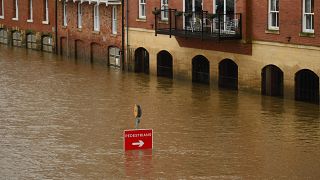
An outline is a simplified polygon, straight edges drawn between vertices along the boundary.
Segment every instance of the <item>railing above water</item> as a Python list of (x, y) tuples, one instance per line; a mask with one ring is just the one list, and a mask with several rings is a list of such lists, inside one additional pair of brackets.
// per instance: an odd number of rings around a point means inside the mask
[(189, 38), (196, 38), (216, 40), (234, 40), (242, 38), (242, 18), (241, 14), (211, 14), (206, 11), (196, 12), (182, 12), (175, 9), (168, 9), (164, 10), (156, 9), (152, 12), (155, 16), (155, 30), (156, 34), (164, 34), (172, 36), (177, 36)]

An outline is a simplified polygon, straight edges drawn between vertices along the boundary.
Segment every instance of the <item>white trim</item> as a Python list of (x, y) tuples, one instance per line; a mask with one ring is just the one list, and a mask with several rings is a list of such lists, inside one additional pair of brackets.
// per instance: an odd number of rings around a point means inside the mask
[[(280, 12), (279, 6), (277, 11), (277, 9), (276, 2), (278, 1), (279, 3), (279, 0), (272, 0), (268, 0), (268, 29), (273, 30), (279, 30), (279, 27), (280, 23), (278, 18), (276, 18), (281, 16), (279, 14)], [(277, 22), (275, 23), (279, 25), (277, 26), (278, 25), (274, 26), (272, 24), (272, 14), (278, 14), (278, 17), (277, 15), (275, 20)], [(271, 1), (274, 1), (275, 3), (275, 10), (272, 11), (271, 8)]]
[(139, 0), (139, 19), (146, 19), (146, 0)]
[[(305, 13), (306, 5), (306, 0), (303, 0), (302, 17), (303, 15), (302, 20), (303, 18), (302, 26), (303, 26), (302, 28), (303, 32), (308, 33), (314, 33), (314, 4), (314, 0), (310, 0), (311, 5), (310, 10), (311, 11), (312, 11), (313, 8), (313, 10), (313, 12), (306, 12)], [(307, 29), (307, 16), (310, 16), (311, 20), (311, 27), (312, 25), (311, 29)], [(312, 1), (313, 3), (313, 7), (312, 6)]]
[(117, 12), (117, 6), (113, 6), (112, 9), (112, 34), (117, 34), (117, 30), (118, 26), (117, 28), (118, 24), (117, 19), (118, 18), (117, 14), (118, 10)]
[(30, 18), (26, 21), (29, 22), (33, 22), (33, 0), (29, 0), (29, 10), (28, 14), (29, 12), (29, 16)]
[(77, 7), (77, 26), (80, 30), (82, 27), (82, 14), (83, 8), (82, 10), (81, 2), (78, 2)]
[(4, 19), (4, 0), (0, 1), (2, 2), (1, 5), (2, 8), (0, 9), (2, 9), (0, 19)]
[(67, 24), (67, 2), (64, 0), (63, 3), (63, 26), (65, 26), (66, 28)]
[(11, 19), (17, 21), (18, 21), (19, 17), (18, 19), (19, 15), (19, 11), (18, 0), (15, 0), (15, 9), (16, 9), (15, 13), (15, 17)]
[(45, 20), (41, 22), (44, 24), (49, 24), (49, 11), (48, 4), (48, 0), (45, 0), (45, 6), (44, 4), (45, 12)]
[(99, 4), (95, 4), (93, 8), (94, 8), (93, 11), (94, 11), (93, 16), (94, 23), (93, 21), (94, 28), (94, 32), (95, 31), (99, 32), (100, 30), (100, 19), (99, 8)]
[(170, 12), (168, 11), (169, 7), (169, 3), (168, 5), (169, 1), (168, 3), (169, 0), (161, 0), (161, 20), (164, 21), (168, 21), (169, 15)]

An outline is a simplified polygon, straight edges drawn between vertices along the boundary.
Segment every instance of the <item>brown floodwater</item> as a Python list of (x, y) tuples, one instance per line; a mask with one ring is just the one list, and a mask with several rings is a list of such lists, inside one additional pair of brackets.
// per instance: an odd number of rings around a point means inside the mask
[[(170, 80), (142, 74), (128, 73), (102, 66), (93, 66), (64, 59), (56, 55), (23, 49), (0, 46), (0, 179), (320, 179), (320, 133), (319, 106), (290, 100), (267, 97), (240, 91), (225, 91), (183, 81)], [(134, 128), (133, 107), (134, 103), (141, 104), (143, 111), (143, 115), (140, 127), (154, 129), (154, 150), (123, 152), (123, 130)]]

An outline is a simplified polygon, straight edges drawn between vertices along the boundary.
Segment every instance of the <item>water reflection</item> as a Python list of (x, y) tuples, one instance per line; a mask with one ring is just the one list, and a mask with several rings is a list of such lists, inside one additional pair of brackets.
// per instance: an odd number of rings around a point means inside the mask
[[(6, 179), (173, 179), (319, 179), (320, 157), (319, 151), (320, 145), (319, 106), (310, 104), (234, 91), (224, 91), (216, 90), (204, 85), (155, 77), (142, 74), (124, 73), (116, 69), (96, 65), (92, 67), (80, 62), (76, 64), (55, 55), (11, 47), (0, 46), (0, 175)], [(121, 149), (123, 145), (122, 133), (124, 129), (130, 129), (134, 127), (132, 108), (135, 103), (142, 105), (143, 113), (140, 128), (154, 128), (154, 150), (125, 152)]]

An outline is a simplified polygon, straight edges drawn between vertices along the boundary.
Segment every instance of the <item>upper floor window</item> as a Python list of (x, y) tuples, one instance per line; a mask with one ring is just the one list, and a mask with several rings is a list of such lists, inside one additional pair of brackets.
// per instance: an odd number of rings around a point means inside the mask
[(13, 16), (15, 16), (11, 19), (14, 20), (18, 20), (18, 17), (19, 13), (18, 15), (19, 10), (18, 5), (18, 0), (14, 0), (13, 3), (13, 14), (14, 12)]
[(268, 15), (269, 13), (268, 22), (268, 28), (271, 30), (279, 30), (279, 0), (269, 0), (269, 11)]
[(33, 0), (29, 0), (28, 3), (28, 18), (27, 22), (33, 22)]
[(117, 23), (118, 25), (117, 20), (117, 6), (113, 6), (112, 9), (112, 34), (117, 34)]
[(314, 33), (314, 0), (303, 0), (303, 32), (312, 33)]
[(4, 19), (4, 0), (0, 0), (0, 19)]
[(44, 21), (43, 19), (43, 24), (48, 24), (49, 22), (49, 13), (48, 4), (48, 0), (43, 0), (43, 17)]
[(144, 19), (146, 19), (146, 0), (139, 0), (139, 18)]
[(63, 1), (63, 26), (67, 26), (67, 5), (66, 1)]
[(100, 31), (100, 26), (99, 11), (99, 4), (95, 4), (94, 7), (94, 14), (93, 12), (94, 16), (94, 31)]
[(78, 28), (82, 28), (82, 9), (81, 2), (78, 2), (77, 7), (77, 24)]
[(168, 20), (169, 13), (168, 8), (168, 0), (161, 0), (161, 19), (164, 20)]

